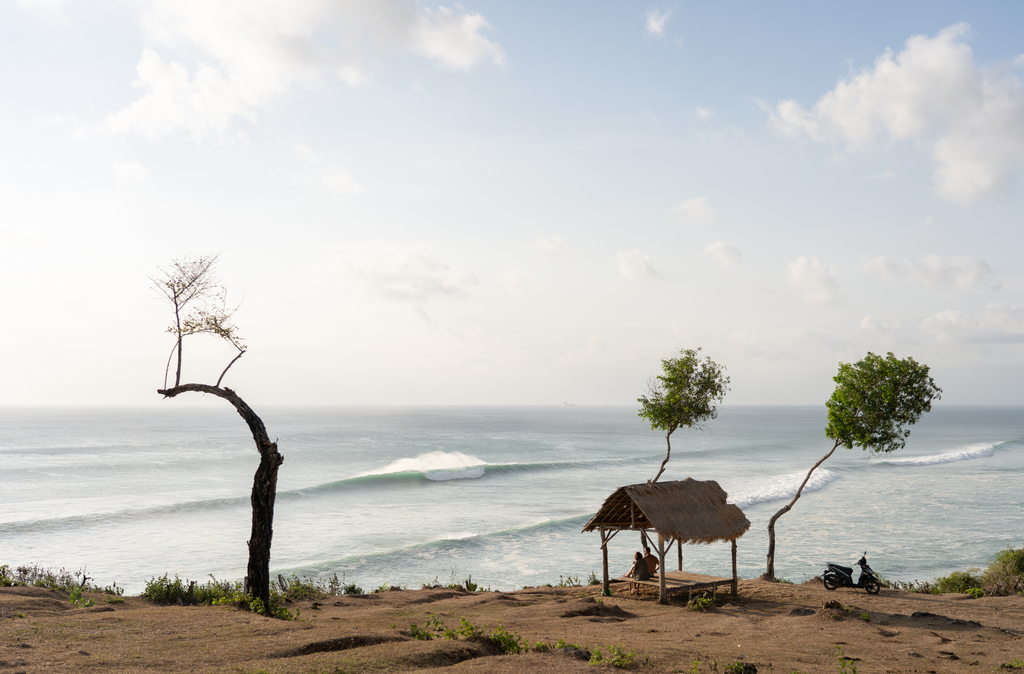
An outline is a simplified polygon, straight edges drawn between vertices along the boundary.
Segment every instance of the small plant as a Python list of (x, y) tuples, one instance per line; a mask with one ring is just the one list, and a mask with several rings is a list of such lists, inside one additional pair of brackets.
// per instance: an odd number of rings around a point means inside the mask
[(389, 590), (389, 586), (387, 582), (384, 582), (384, 583), (372, 591), (372, 593), (381, 593), (386, 592)]
[(532, 650), (536, 652), (547, 652), (551, 650), (551, 646), (547, 642), (537, 641), (533, 646)]
[(82, 589), (78, 587), (71, 590), (69, 598), (71, 604), (77, 607), (92, 607), (95, 603), (93, 599), (84, 597)]
[(865, 611), (860, 614), (860, 618), (866, 622), (870, 622), (871, 619), (869, 613)]
[(699, 660), (694, 660), (689, 671), (692, 674), (699, 674), (700, 665), (703, 663)]
[(690, 610), (697, 611), (705, 611), (713, 607), (715, 602), (714, 597), (704, 596), (694, 598), (688, 602), (687, 606)]
[(1017, 658), (1009, 662), (1001, 664), (1000, 666), (1001, 669), (1006, 669), (1010, 670), (1017, 669), (1024, 669), (1024, 659)]
[(592, 586), (602, 584), (602, 580), (597, 577), (596, 572), (593, 570), (589, 572), (587, 580), (587, 584)]
[(642, 665), (650, 665), (650, 659), (646, 656), (640, 656), (632, 649), (628, 651), (618, 645), (608, 646), (607, 653), (602, 653), (599, 649), (595, 648), (592, 652), (590, 660), (590, 664), (609, 664), (616, 668), (623, 669), (633, 669)]
[(839, 666), (839, 674), (857, 674), (857, 668), (853, 664), (853, 660), (845, 657), (840, 646), (836, 645), (836, 649)]
[(464, 617), (460, 617), (460, 624), (457, 633), (460, 637), (467, 639), (482, 634), (483, 630), (474, 626)]
[(560, 575), (558, 587), (580, 587), (581, 583), (579, 577), (567, 576), (569, 577), (564, 578)]
[(748, 664), (740, 661), (737, 661), (732, 664), (724, 667), (723, 671), (729, 674), (744, 674), (747, 672)]
[(363, 594), (363, 589), (354, 583), (349, 583), (342, 586), (342, 593), (345, 595), (359, 595)]
[(109, 604), (122, 604), (126, 602), (125, 598), (121, 596), (107, 596), (105, 601)]
[(977, 598), (984, 597), (986, 593), (984, 589), (980, 588), (968, 588), (965, 593), (973, 598)]
[(429, 640), (433, 639), (433, 635), (427, 630), (419, 627), (414, 623), (410, 625), (410, 633), (413, 638), (419, 640)]
[(529, 650), (528, 643), (520, 637), (518, 631), (513, 633), (506, 630), (503, 625), (500, 619), (498, 625), (487, 638), (503, 653), (519, 654)]

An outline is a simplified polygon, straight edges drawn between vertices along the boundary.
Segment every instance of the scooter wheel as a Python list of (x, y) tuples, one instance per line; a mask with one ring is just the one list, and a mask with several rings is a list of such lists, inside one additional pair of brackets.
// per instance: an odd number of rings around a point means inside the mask
[(837, 578), (832, 574), (825, 574), (822, 578), (823, 585), (827, 590), (832, 591), (836, 589), (840, 586)]
[(866, 583), (864, 588), (867, 593), (872, 594), (878, 594), (881, 588), (879, 582), (872, 580)]

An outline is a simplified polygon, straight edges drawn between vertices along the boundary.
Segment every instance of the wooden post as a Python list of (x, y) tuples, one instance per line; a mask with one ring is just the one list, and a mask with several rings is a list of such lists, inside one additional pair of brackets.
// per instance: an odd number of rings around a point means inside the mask
[(737, 560), (737, 544), (735, 539), (733, 539), (731, 548), (732, 552), (732, 576), (731, 593), (734, 598), (738, 594)]
[(600, 525), (599, 530), (601, 541), (603, 568), (603, 585), (602, 596), (610, 596), (609, 570), (608, 559), (608, 549), (607, 545), (609, 539), (606, 538), (604, 525)]
[(666, 552), (665, 543), (663, 536), (659, 532), (658, 539), (659, 565), (659, 603), (664, 604), (668, 603), (667, 591), (665, 575), (665, 556)]
[(681, 546), (681, 541), (678, 539), (676, 539), (677, 550), (678, 560), (678, 571), (682, 572), (683, 568), (683, 558)]

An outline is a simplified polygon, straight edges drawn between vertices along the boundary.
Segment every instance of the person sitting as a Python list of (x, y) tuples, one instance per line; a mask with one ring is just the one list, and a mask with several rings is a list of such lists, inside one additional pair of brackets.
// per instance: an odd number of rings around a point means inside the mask
[(648, 566), (649, 572), (652, 576), (657, 573), (660, 566), (658, 559), (651, 554), (651, 550), (649, 546), (644, 546), (644, 559)]
[[(641, 552), (637, 551), (634, 556), (634, 561), (628, 572), (624, 575), (639, 580), (650, 580), (650, 573), (648, 565)], [(640, 583), (630, 583), (630, 594), (639, 594), (640, 587)]]

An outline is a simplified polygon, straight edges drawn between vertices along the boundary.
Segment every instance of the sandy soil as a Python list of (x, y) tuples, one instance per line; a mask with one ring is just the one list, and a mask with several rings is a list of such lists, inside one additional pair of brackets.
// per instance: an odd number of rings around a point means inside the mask
[[(443, 669), (452, 672), (581, 672), (612, 671), (611, 667), (595, 667), (565, 651), (501, 656), (487, 640), (416, 640), (410, 636), (410, 624), (424, 625), (432, 614), (452, 628), (464, 617), (476, 626), (503, 624), (506, 629), (518, 632), (530, 643), (559, 640), (605, 651), (615, 644), (651, 660), (640, 671), (722, 673), (737, 662), (754, 665), (758, 672), (839, 672), (837, 645), (860, 674), (875, 672), (992, 672), (1005, 663), (1024, 658), (1024, 596), (972, 599), (962, 595), (923, 595), (884, 590), (877, 597), (847, 588), (828, 593), (819, 584), (783, 585), (741, 580), (738, 597), (721, 596), (717, 606), (703, 613), (688, 610), (680, 599), (667, 606), (658, 605), (654, 594), (630, 598), (623, 585), (614, 586), (614, 596), (599, 600), (599, 587), (530, 589), (506, 593), (466, 593), (440, 589), (393, 591), (375, 595), (332, 597), (319, 603), (299, 602), (288, 606), (301, 609), (300, 620), (290, 622), (265, 618), (231, 607), (158, 606), (138, 597), (113, 605), (96, 593), (94, 608), (73, 608), (64, 593), (29, 587), (0, 588), (0, 674), (23, 672), (234, 672), (238, 673), (363, 672)], [(842, 603), (842, 608), (822, 608), (831, 599)]]

